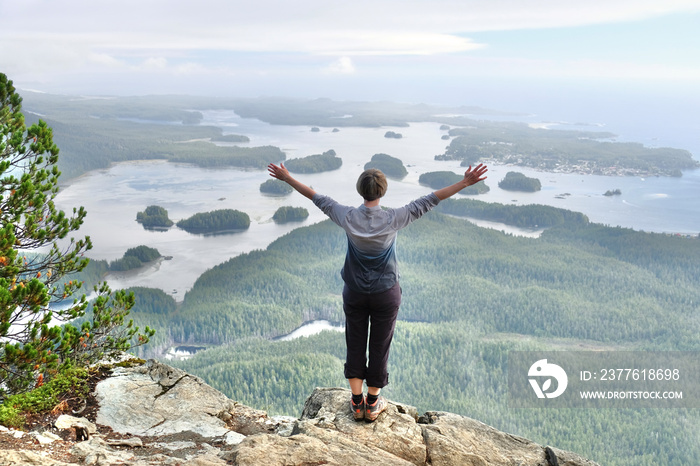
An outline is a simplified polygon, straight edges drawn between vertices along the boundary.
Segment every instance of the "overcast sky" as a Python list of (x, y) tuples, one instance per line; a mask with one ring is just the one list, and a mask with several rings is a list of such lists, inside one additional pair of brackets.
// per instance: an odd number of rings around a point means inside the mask
[(347, 0), (245, 1), (237, 0), (0, 0), (0, 71), (8, 75), (19, 88), (66, 93), (99, 94), (140, 94), (167, 93), (245, 96), (271, 95), (415, 101), (438, 100), (445, 94), (456, 95), (466, 87), (488, 93), (504, 82), (556, 82), (562, 84), (608, 82), (634, 86), (644, 82), (665, 86), (692, 86), (700, 80), (700, 0)]

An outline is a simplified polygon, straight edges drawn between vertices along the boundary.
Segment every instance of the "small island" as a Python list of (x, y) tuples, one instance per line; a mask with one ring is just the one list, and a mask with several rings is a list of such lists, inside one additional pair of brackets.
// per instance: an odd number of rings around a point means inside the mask
[[(465, 176), (456, 174), (450, 171), (439, 171), (435, 172), (430, 172), (420, 175), (419, 179), (419, 183), (430, 187), (437, 190), (455, 183), (463, 179)], [(459, 192), (460, 194), (471, 195), (483, 194), (490, 191), (490, 188), (482, 181), (479, 182), (464, 189)]]
[(502, 189), (510, 191), (535, 192), (541, 190), (541, 183), (539, 179), (528, 177), (521, 173), (517, 172), (508, 172), (503, 180), (498, 183), (498, 186)]
[(229, 209), (222, 209), (209, 212), (198, 213), (186, 219), (181, 220), (176, 223), (178, 227), (190, 233), (201, 233), (206, 234), (245, 230), (249, 228), (250, 224), (250, 217), (245, 213), (237, 210)]
[(310, 131), (313, 132), (320, 132), (320, 128), (318, 127), (312, 127)]
[(171, 227), (175, 223), (169, 219), (167, 210), (162, 207), (155, 205), (150, 205), (142, 212), (138, 212), (136, 218), (137, 222), (141, 223), (145, 229), (161, 230), (165, 230)]
[(288, 184), (282, 181), (275, 179), (269, 179), (260, 185), (260, 192), (265, 194), (276, 195), (285, 195), (289, 194), (293, 192), (293, 188)]
[(273, 221), (279, 224), (291, 222), (297, 222), (305, 220), (309, 215), (307, 208), (299, 207), (283, 206), (278, 209), (273, 216)]
[(622, 193), (620, 189), (616, 189), (612, 190), (608, 190), (602, 195), (607, 196), (621, 195)]
[(364, 165), (365, 170), (372, 168), (380, 169), (387, 177), (399, 180), (403, 179), (408, 173), (401, 160), (384, 153), (379, 153), (372, 156), (371, 161)]
[(397, 133), (393, 131), (387, 131), (384, 136), (385, 138), (389, 138), (400, 139), (403, 137), (401, 133)]
[(301, 158), (288, 160), (285, 164), (286, 168), (291, 172), (304, 174), (317, 173), (327, 171), (336, 170), (342, 166), (342, 159), (336, 156), (336, 152), (332, 149), (321, 154), (316, 154)]
[(231, 134), (222, 135), (213, 137), (211, 139), (212, 142), (218, 142), (239, 143), (245, 143), (250, 142), (249, 136), (241, 135)]
[(150, 262), (154, 261), (162, 257), (158, 250), (142, 245), (127, 250), (121, 258), (109, 263), (108, 270), (115, 272), (121, 272), (139, 268)]

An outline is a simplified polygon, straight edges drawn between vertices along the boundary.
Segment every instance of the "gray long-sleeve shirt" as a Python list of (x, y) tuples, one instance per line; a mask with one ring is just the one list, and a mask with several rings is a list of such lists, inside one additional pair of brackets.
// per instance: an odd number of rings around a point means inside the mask
[(363, 205), (356, 207), (344, 206), (329, 197), (316, 193), (311, 201), (335, 223), (345, 230), (348, 241), (348, 249), (341, 275), (347, 286), (358, 293), (371, 294), (385, 291), (395, 285), (399, 277), (395, 249), (397, 232), (419, 218), (438, 204), (441, 200), (433, 193), (415, 200), (403, 207), (395, 209), (384, 209), (378, 206), (369, 208)]

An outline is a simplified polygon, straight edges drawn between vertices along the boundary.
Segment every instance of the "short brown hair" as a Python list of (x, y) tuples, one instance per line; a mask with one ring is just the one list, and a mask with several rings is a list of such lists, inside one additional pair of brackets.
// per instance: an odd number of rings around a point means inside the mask
[(358, 192), (366, 201), (372, 201), (383, 197), (386, 192), (388, 187), (388, 183), (386, 178), (382, 171), (373, 168), (365, 170), (359, 177), (356, 186)]

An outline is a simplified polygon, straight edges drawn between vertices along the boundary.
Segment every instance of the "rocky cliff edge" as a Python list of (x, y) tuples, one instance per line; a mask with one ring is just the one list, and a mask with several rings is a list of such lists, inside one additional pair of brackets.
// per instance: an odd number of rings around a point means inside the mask
[(350, 390), (339, 388), (316, 388), (307, 400), (300, 418), (276, 417), (233, 401), (195, 376), (153, 360), (129, 363), (110, 366), (96, 385), (88, 403), (93, 408), (80, 413), (58, 414), (27, 432), (0, 429), (0, 466), (29, 465), (55, 466), (74, 465), (191, 465), (195, 466), (222, 465), (365, 465), (381, 463), (385, 465), (480, 466), (592, 466), (597, 464), (573, 453), (534, 443), (526, 439), (505, 433), (470, 418), (446, 412), (427, 412), (420, 416), (414, 407), (391, 401), (387, 410), (373, 423), (355, 422), (349, 408)]

